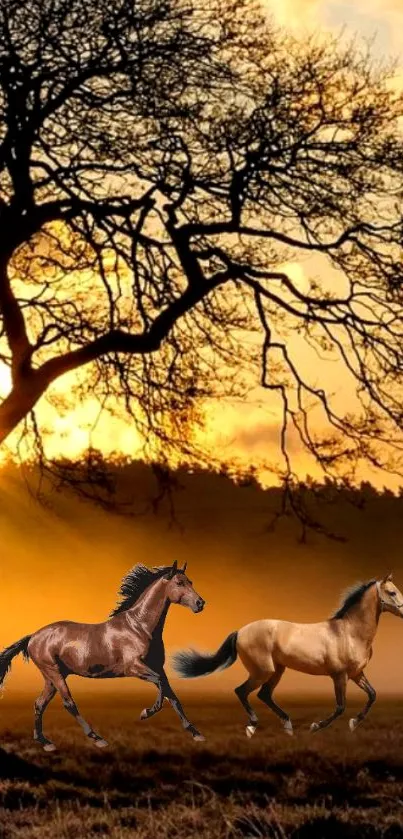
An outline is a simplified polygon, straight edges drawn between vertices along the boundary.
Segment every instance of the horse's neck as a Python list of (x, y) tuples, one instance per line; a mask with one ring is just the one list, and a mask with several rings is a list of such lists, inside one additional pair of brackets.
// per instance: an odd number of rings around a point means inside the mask
[(167, 600), (164, 607), (159, 620), (154, 630), (153, 635), (153, 639), (162, 638), (165, 622), (169, 608), (170, 604), (170, 600)]
[(151, 584), (143, 593), (132, 607), (126, 611), (129, 620), (133, 618), (138, 622), (142, 623), (147, 631), (151, 636), (162, 621), (161, 633), (163, 627), (167, 611), (170, 604), (166, 596), (166, 581), (162, 578)]
[(364, 594), (360, 602), (350, 609), (345, 618), (351, 632), (362, 640), (370, 644), (374, 638), (376, 633), (380, 614), (380, 609), (378, 593), (375, 584)]

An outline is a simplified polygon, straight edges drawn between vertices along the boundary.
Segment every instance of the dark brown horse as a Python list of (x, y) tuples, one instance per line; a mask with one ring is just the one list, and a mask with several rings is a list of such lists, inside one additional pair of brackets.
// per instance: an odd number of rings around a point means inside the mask
[(0, 686), (11, 665), (12, 659), (20, 652), (37, 665), (45, 680), (44, 689), (35, 702), (35, 717), (34, 738), (47, 751), (54, 751), (55, 745), (43, 735), (42, 719), (45, 709), (58, 690), (65, 707), (77, 720), (86, 734), (100, 749), (108, 743), (82, 718), (66, 683), (67, 676), (71, 674), (94, 678), (111, 678), (134, 676), (157, 685), (158, 695), (153, 707), (142, 710), (141, 719), (146, 719), (161, 710), (165, 698), (169, 701), (180, 718), (185, 729), (189, 731), (195, 740), (205, 739), (190, 722), (170, 685), (164, 670), (165, 655), (162, 634), (167, 613), (171, 602), (186, 606), (196, 613), (201, 612), (206, 602), (195, 592), (185, 572), (186, 568), (178, 569), (176, 561), (172, 566), (149, 569), (141, 565), (134, 567), (123, 580), (120, 590), (121, 601), (106, 622), (91, 624), (62, 621), (50, 624), (5, 649), (0, 655)]

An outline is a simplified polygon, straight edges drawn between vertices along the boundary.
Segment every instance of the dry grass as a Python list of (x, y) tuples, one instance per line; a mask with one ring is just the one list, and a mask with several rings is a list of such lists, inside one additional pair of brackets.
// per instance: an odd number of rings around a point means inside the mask
[(138, 722), (138, 696), (131, 706), (121, 703), (103, 705), (90, 699), (80, 700), (81, 711), (110, 742), (109, 749), (99, 752), (59, 706), (48, 710), (46, 731), (57, 743), (59, 752), (45, 755), (31, 740), (32, 714), (29, 702), (13, 706), (8, 698), (1, 703), (0, 743), (0, 839), (85, 839), (102, 836), (118, 839), (149, 839), (156, 837), (219, 839), (226, 837), (262, 837), (304, 839), (308, 837), (374, 839), (403, 837), (403, 707), (379, 701), (367, 723), (351, 735), (344, 717), (329, 730), (310, 736), (307, 724), (326, 713), (327, 700), (317, 707), (307, 704), (292, 708), (297, 731), (294, 738), (285, 737), (277, 720), (262, 708), (261, 728), (250, 742), (244, 735), (244, 717), (235, 700), (229, 705), (192, 706), (190, 716), (208, 737), (206, 743), (194, 743), (180, 728), (171, 709), (167, 708), (153, 720)]

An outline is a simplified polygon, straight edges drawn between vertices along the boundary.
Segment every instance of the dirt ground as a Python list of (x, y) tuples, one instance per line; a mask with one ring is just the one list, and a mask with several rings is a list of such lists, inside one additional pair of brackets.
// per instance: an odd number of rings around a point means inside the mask
[(396, 839), (403, 836), (403, 703), (379, 701), (365, 724), (351, 735), (348, 728), (349, 712), (328, 730), (310, 735), (309, 723), (324, 716), (330, 709), (330, 696), (317, 703), (285, 704), (291, 711), (295, 725), (295, 737), (286, 737), (277, 719), (262, 707), (260, 711), (261, 726), (251, 741), (245, 737), (243, 712), (234, 699), (227, 703), (186, 704), (191, 718), (206, 736), (206, 743), (195, 743), (183, 730), (168, 705), (155, 719), (140, 722), (141, 699), (108, 701), (84, 697), (79, 702), (81, 712), (109, 742), (109, 748), (99, 751), (57, 702), (47, 711), (45, 730), (59, 746), (56, 753), (44, 754), (32, 741), (32, 701), (14, 700), (6, 695), (0, 705), (0, 839), (88, 839), (101, 836), (125, 839), (164, 837), (215, 839), (223, 837), (323, 838), (348, 837)]

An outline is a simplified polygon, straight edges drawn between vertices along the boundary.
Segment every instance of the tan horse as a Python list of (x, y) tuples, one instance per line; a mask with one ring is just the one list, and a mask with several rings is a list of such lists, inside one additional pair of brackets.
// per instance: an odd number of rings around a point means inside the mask
[(333, 680), (336, 699), (336, 709), (330, 716), (311, 725), (311, 731), (316, 731), (329, 725), (344, 712), (347, 682), (350, 678), (368, 695), (367, 705), (348, 723), (352, 732), (365, 717), (376, 698), (376, 694), (363, 672), (372, 655), (372, 646), (381, 612), (385, 610), (403, 618), (403, 595), (392, 582), (392, 574), (381, 579), (355, 585), (346, 595), (338, 611), (329, 619), (323, 622), (310, 624), (294, 623), (281, 620), (259, 620), (243, 627), (229, 636), (215, 654), (201, 654), (193, 650), (179, 653), (174, 657), (174, 667), (183, 677), (190, 678), (208, 674), (227, 667), (234, 663), (238, 655), (249, 673), (249, 678), (234, 690), (249, 716), (246, 734), (250, 738), (256, 730), (258, 719), (248, 700), (248, 695), (260, 687), (258, 697), (279, 716), (287, 733), (293, 734), (291, 718), (273, 701), (272, 694), (287, 667), (311, 675), (329, 675)]

